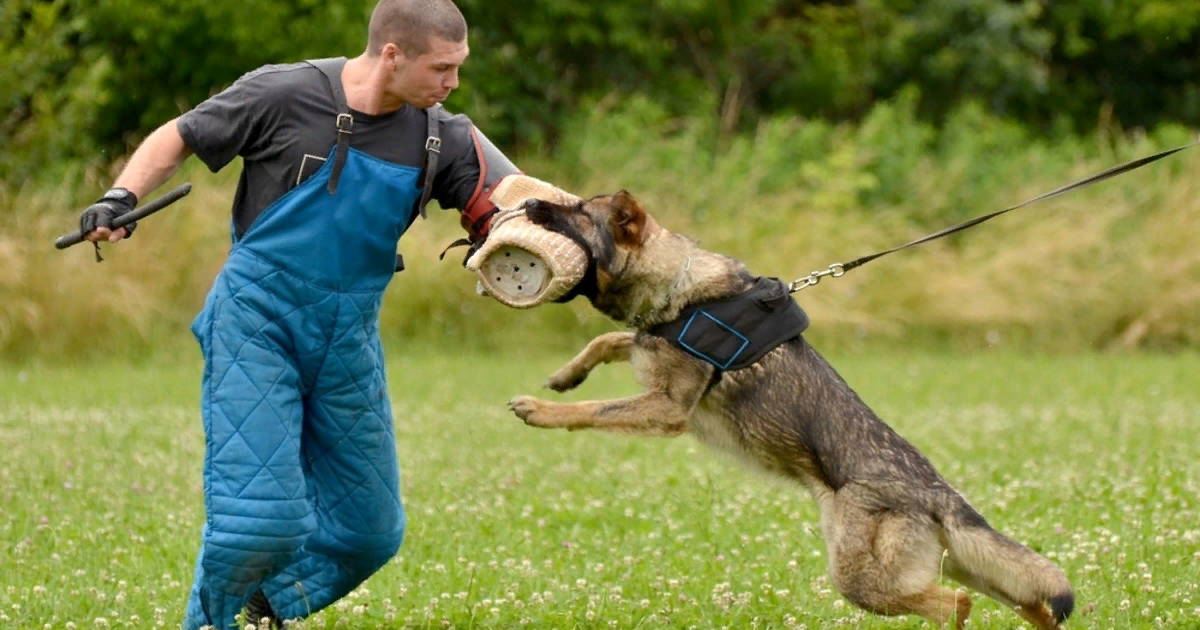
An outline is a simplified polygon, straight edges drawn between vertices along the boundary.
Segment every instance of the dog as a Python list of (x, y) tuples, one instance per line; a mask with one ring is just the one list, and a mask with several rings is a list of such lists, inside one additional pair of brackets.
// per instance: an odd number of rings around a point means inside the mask
[(832, 583), (846, 599), (869, 612), (887, 616), (920, 615), (940, 627), (952, 622), (962, 630), (972, 607), (969, 595), (938, 584), (940, 574), (1004, 603), (1039, 630), (1057, 629), (1074, 609), (1074, 593), (1063, 571), (1044, 557), (999, 533), (939, 474), (927, 458), (880, 419), (800, 334), (776, 346), (747, 368), (723, 370), (650, 331), (677, 318), (687, 307), (742, 294), (758, 280), (737, 259), (703, 250), (693, 240), (662, 228), (633, 196), (625, 191), (566, 205), (530, 200), (524, 208), (535, 224), (570, 236), (589, 252), (589, 272), (577, 293), (586, 296), (597, 310), (632, 330), (602, 334), (547, 380), (546, 387), (560, 393), (574, 388), (600, 363), (631, 362), (643, 392), (614, 400), (560, 403), (529, 396), (513, 397), (508, 407), (529, 426), (572, 430), (595, 429), (645, 436), (675, 437), (687, 433), (714, 449), (731, 453), (754, 468), (801, 484), (817, 501)]

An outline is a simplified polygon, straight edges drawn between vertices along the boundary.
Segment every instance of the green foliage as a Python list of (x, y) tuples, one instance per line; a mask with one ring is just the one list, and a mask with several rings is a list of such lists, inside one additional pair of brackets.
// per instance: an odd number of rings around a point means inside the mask
[(0, 80), (18, 88), (2, 97), (7, 100), (0, 121), (0, 173), (24, 176), (68, 158), (88, 158), (103, 164), (122, 154), (155, 126), (185, 111), (247, 71), (263, 64), (346, 53), (363, 47), (369, 7), (360, 2), (210, 2), (206, 0), (166, 0), (148, 3), (135, 0), (99, 0), (83, 3), (60, 0), (15, 0), (4, 5), (4, 26), (0, 33)]
[[(1050, 137), (1064, 129), (1086, 132), (1099, 126), (1150, 127), (1162, 122), (1200, 123), (1200, 3), (1134, 0), (867, 0), (852, 3), (841, 0), (615, 0), (600, 3), (583, 0), (459, 0), (470, 26), (472, 54), (449, 108), (470, 114), (494, 141), (511, 151), (554, 147), (577, 112), (639, 94), (656, 103), (667, 116), (712, 116), (718, 151), (739, 131), (754, 130), (767, 116), (794, 115), (837, 122), (863, 120), (877, 102), (907, 95), (915, 118), (939, 130), (964, 102)], [(0, 99), (0, 176), (20, 178), (77, 157), (110, 163), (156, 125), (185, 110), (259, 65), (332, 55), (353, 55), (362, 49), (372, 0), (316, 0), (249, 2), (226, 0), (93, 0), (9, 0), (0, 11), (0, 78), (9, 89)], [(896, 193), (882, 180), (874, 194), (889, 200)]]
[(32, 167), (47, 165), (88, 154), (94, 147), (94, 129), (107, 101), (105, 82), (112, 71), (108, 58), (93, 59), (89, 64), (80, 64), (78, 40), (86, 29), (84, 19), (74, 12), (68, 0), (11, 0), (0, 5), (0, 85), (6, 86), (0, 93), (0, 175), (11, 169), (26, 175)]
[[(763, 119), (754, 130), (723, 137), (718, 116), (673, 116), (661, 103), (642, 95), (606, 99), (564, 125), (564, 135), (554, 153), (515, 155), (526, 172), (584, 196), (627, 189), (641, 199), (662, 225), (697, 239), (704, 247), (743, 259), (754, 272), (793, 279), (826, 265), (885, 249), (977, 215), (1006, 207), (1135, 157), (1187, 142), (1192, 131), (1168, 124), (1146, 133), (1105, 132), (1048, 140), (974, 102), (950, 111), (940, 133), (919, 118), (915, 89), (875, 105), (858, 125), (780, 116)], [(920, 344), (968, 349), (997, 343), (1027, 349), (1076, 351), (1087, 348), (1175, 348), (1200, 346), (1200, 248), (1200, 180), (1194, 177), (1200, 153), (1194, 149), (1129, 174), (1014, 213), (967, 232), (904, 252), (802, 293), (802, 303), (813, 318), (812, 338), (837, 349)], [(133, 240), (113, 247), (101, 266), (83, 246), (59, 253), (49, 243), (76, 223), (79, 206), (96, 195), (95, 178), (67, 186), (0, 186), (0, 355), (75, 360), (108, 353), (142, 356), (193, 344), (188, 328), (228, 250), (228, 208), (239, 178), (236, 166), (213, 176), (193, 159), (167, 188), (186, 179), (196, 185), (192, 195), (144, 223)], [(453, 347), (501, 349), (535, 346), (568, 349), (615, 326), (583, 302), (514, 311), (475, 294), (475, 277), (460, 267), (457, 252), (439, 261), (441, 249), (462, 234), (454, 212), (435, 212), (412, 229), (399, 244), (409, 266), (389, 288), (381, 324), (388, 346), (404, 348), (430, 340)]]
[(365, 27), (370, 8), (362, 2), (326, 2), (319, 0), (290, 0), (286, 2), (214, 2), (207, 0), (162, 0), (150, 3), (139, 0), (97, 0), (87, 14), (86, 48), (111, 58), (115, 71), (109, 78), (113, 101), (105, 110), (102, 123), (93, 130), (99, 139), (123, 138), (125, 133), (151, 129), (194, 105), (214, 90), (229, 84), (241, 74), (260, 65), (343, 54), (353, 54), (365, 46)]

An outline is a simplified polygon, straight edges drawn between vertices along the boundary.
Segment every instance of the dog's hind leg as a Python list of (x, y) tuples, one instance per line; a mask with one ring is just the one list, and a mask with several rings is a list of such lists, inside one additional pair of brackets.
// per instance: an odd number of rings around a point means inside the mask
[(948, 576), (1011, 607), (1023, 618), (1040, 630), (1054, 630), (1069, 616), (1074, 606), (1074, 593), (1063, 571), (1043, 556), (997, 532), (960, 497), (955, 496), (951, 508), (943, 510), (940, 521), (944, 524), (943, 541), (949, 553), (945, 564)]
[(971, 602), (967, 594), (937, 584), (943, 550), (938, 538), (935, 523), (925, 515), (884, 508), (870, 490), (851, 484), (837, 491), (834, 496), (822, 501), (822, 521), (828, 548), (830, 573), (836, 587), (851, 602), (873, 613), (890, 616), (917, 614), (942, 627), (952, 621), (956, 630), (962, 630), (971, 609)]
[(631, 332), (611, 332), (594, 338), (581, 352), (549, 378), (546, 382), (546, 387), (560, 393), (573, 389), (582, 383), (593, 369), (602, 363), (608, 363), (616, 361), (629, 361), (635, 335)]

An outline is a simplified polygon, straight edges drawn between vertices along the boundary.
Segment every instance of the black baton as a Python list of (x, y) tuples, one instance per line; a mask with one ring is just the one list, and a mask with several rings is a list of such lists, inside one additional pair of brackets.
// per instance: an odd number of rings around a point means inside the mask
[[(166, 207), (190, 193), (192, 187), (191, 183), (185, 183), (171, 191), (137, 209), (113, 219), (111, 226), (113, 230), (142, 219)], [(55, 247), (61, 250), (84, 241), (84, 235), (79, 231), (74, 232), (60, 237), (55, 241)]]

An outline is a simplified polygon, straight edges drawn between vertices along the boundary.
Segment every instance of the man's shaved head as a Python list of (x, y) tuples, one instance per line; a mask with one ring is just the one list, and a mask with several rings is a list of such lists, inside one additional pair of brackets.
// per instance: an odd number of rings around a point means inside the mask
[(450, 0), (380, 0), (373, 10), (369, 25), (367, 54), (376, 57), (387, 43), (393, 43), (410, 59), (429, 52), (430, 38), (434, 37), (454, 43), (465, 42), (467, 35), (467, 26), (464, 18), (455, 4)]

